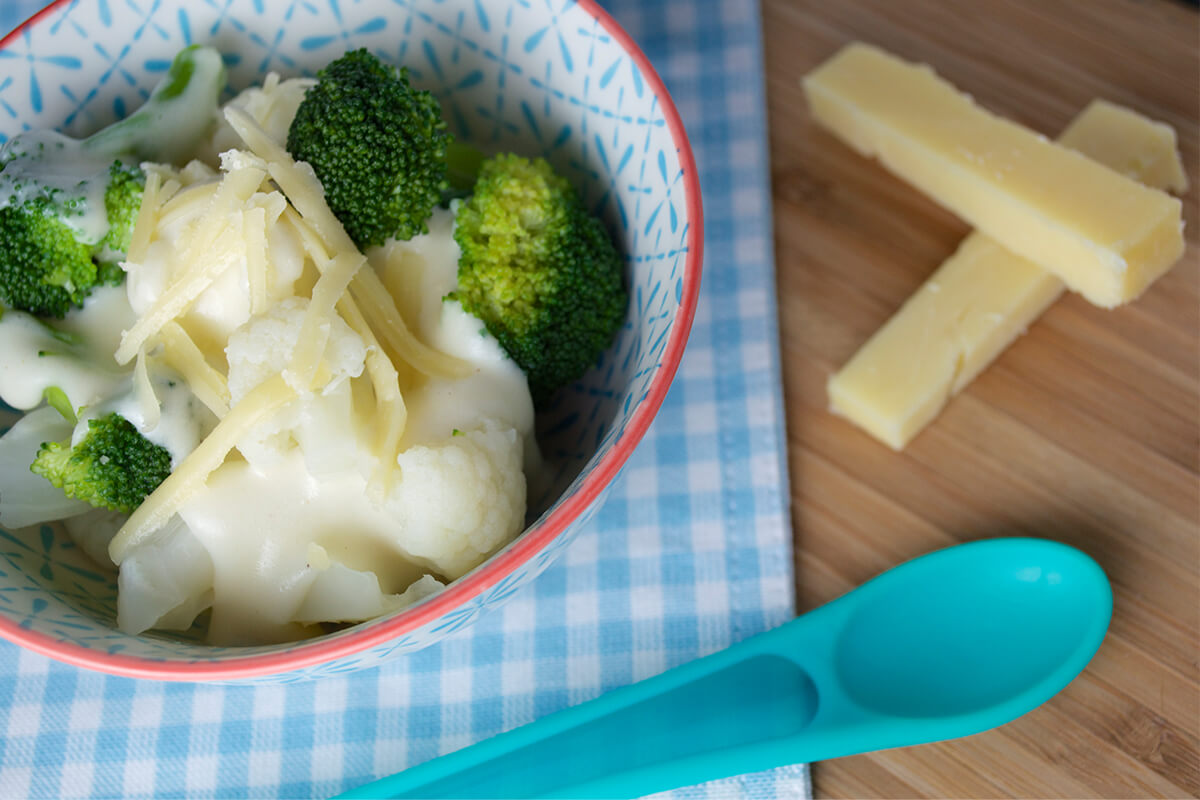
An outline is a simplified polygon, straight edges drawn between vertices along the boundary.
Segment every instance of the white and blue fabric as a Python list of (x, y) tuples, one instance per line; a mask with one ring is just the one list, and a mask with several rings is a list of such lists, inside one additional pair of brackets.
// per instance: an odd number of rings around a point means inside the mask
[[(714, 651), (786, 621), (794, 613), (791, 542), (776, 323), (760, 23), (757, 4), (732, 0), (609, 0), (603, 3), (646, 53), (672, 93), (694, 148), (705, 201), (705, 252), (701, 299), (683, 364), (653, 426), (591, 519), (553, 564), (517, 591), (509, 602), (437, 643), (370, 668), (288, 684), (218, 685), (161, 683), (112, 677), (65, 665), (0, 641), (0, 797), (326, 797), (525, 723)], [(808, 771), (801, 765), (680, 790), (678, 797), (809, 797)], [(40, 7), (38, 0), (0, 3), (0, 30), (9, 30)], [(397, 0), (386, 4), (389, 21), (413, 3)], [(78, 0), (99, 4), (155, 4), (155, 0)], [(518, 0), (558, 9), (562, 0)], [(279, 5), (331, 4), (339, 0), (300, 0)]]

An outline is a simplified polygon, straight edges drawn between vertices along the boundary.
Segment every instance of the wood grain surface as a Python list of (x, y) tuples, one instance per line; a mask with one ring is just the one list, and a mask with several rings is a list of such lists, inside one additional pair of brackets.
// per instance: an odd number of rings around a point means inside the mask
[[(1080, 0), (1076, 2), (975, 0), (763, 0), (780, 313), (800, 612), (816, 607), (900, 561), (956, 542), (994, 536), (1033, 535), (1067, 542), (1088, 552), (1104, 566), (1114, 586), (1115, 610), (1107, 640), (1083, 675), (1046, 705), (1012, 724), (966, 740), (836, 760), (814, 767), (816, 794), (823, 797), (1190, 797), (1200, 795), (1200, 287), (1198, 132), (1200, 113), (1200, 21), (1194, 8), (1166, 0)], [(985, 106), (1053, 137), (1094, 97), (1103, 97), (1175, 126), (1192, 188), (1185, 200), (1188, 246), (1185, 259), (1134, 304), (1115, 311), (1099, 310), (1073, 294), (1062, 299), (899, 455), (826, 411), (825, 381), (950, 253), (968, 231), (966, 225), (817, 127), (808, 114), (798, 79), (844, 43), (856, 39), (872, 42), (909, 59), (925, 61)]]

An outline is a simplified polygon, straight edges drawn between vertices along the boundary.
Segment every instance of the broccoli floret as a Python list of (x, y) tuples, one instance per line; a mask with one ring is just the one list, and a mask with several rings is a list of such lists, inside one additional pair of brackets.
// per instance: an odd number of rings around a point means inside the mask
[(10, 206), (0, 209), (0, 297), (8, 306), (42, 316), (63, 317), (71, 307), (81, 305), (97, 280), (97, 266), (92, 257), (94, 246), (78, 241), (74, 230), (63, 222), (60, 209), (45, 197), (33, 199), (19, 206)]
[(91, 505), (130, 514), (171, 472), (171, 455), (166, 449), (147, 440), (133, 424), (117, 413), (113, 412), (87, 421), (87, 432), (79, 443), (72, 446), (71, 441), (43, 443), (30, 469), (64, 491), (68, 497), (85, 501)]
[(446, 186), (446, 148), (450, 138), (438, 104), (429, 92), (412, 89), (405, 71), (388, 66), (364, 49), (348, 52), (318, 72), (318, 83), (308, 90), (290, 126), (286, 146), (292, 156), (311, 165), (322, 184), (328, 204), (359, 248), (381, 244), (389, 237), (408, 239), (427, 230), (426, 221)]
[(61, 318), (73, 307), (80, 306), (97, 283), (116, 284), (124, 278), (118, 264), (127, 246), (140, 205), (145, 178), (141, 169), (115, 160), (107, 167), (104, 201), (108, 224), (100, 241), (94, 241), (71, 220), (83, 213), (87, 202), (86, 180), (80, 182), (80, 195), (59, 199), (66, 193), (58, 187), (38, 186), (29, 166), (13, 162), (45, 158), (39, 151), (39, 155), (19, 155), (6, 165), (6, 170), (22, 170), (22, 177), (6, 185), (13, 190), (0, 212), (0, 297), (8, 306), (38, 315)]
[(465, 310), (479, 318), (527, 376), (535, 404), (542, 405), (554, 391), (583, 375), (612, 341), (625, 316), (627, 297), (622, 278), (622, 260), (601, 222), (589, 213), (567, 180), (555, 174), (547, 162), (508, 154), (484, 160), (472, 196), (457, 209), (454, 236), (462, 251), (458, 271), (458, 288), (451, 296), (461, 302)]
[[(139, 111), (80, 142), (50, 131), (33, 131), (13, 138), (0, 155), (0, 298), (9, 306), (41, 316), (62, 317), (73, 307), (81, 305), (95, 284), (119, 284), (125, 276), (118, 264), (128, 247), (140, 206), (146, 176), (140, 168), (125, 162), (135, 158), (174, 160), (193, 149), (214, 119), (217, 99), (225, 80), (220, 54), (211, 48), (189, 47), (178, 54), (167, 74)], [(64, 181), (63, 166), (79, 166), (80, 172)], [(88, 215), (103, 201), (105, 216), (97, 220)]]
[(114, 161), (109, 170), (109, 183), (105, 191), (104, 202), (110, 230), (102, 241), (102, 245), (112, 251), (123, 254), (128, 250), (133, 230), (141, 205), (146, 174), (139, 168), (125, 165), (118, 161)]

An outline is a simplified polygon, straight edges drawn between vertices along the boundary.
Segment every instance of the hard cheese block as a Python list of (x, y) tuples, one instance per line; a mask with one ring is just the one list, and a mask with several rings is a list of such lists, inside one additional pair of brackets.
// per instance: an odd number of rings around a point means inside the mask
[[(832, 411), (847, 417), (892, 448), (900, 449), (941, 411), (947, 400), (967, 385), (1061, 294), (1065, 286), (1057, 277), (977, 231), (965, 239), (961, 246), (827, 384)], [(1105, 101), (1095, 101), (1071, 124), (1058, 142), (1150, 185), (1181, 190), (1187, 185), (1172, 128)]]
[(869, 45), (852, 43), (804, 78), (804, 89), (815, 118), (866, 156), (876, 155), (885, 166), (1015, 253), (1043, 266), (1098, 306), (1112, 307), (1135, 298), (1181, 256), (1184, 248), (1180, 202), (1161, 191), (1151, 189), (1027, 129), (984, 110), (926, 66), (912, 65)]
[(1134, 111), (1097, 98), (1079, 115), (1059, 138), (1057, 142), (1144, 185), (1182, 195), (1187, 191), (1188, 182), (1178, 150), (1176, 132), (1169, 124), (1151, 121)]

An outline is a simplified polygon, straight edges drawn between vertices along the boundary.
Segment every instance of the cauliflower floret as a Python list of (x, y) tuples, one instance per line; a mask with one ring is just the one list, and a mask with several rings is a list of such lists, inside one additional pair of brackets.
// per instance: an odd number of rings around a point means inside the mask
[[(288, 367), (309, 303), (306, 297), (290, 297), (240, 326), (230, 337), (225, 350), (229, 365), (228, 379), (231, 401), (235, 404), (251, 390), (267, 379), (281, 373)], [(333, 315), (326, 347), (322, 357), (329, 367), (331, 378), (324, 391), (331, 392), (348, 379), (362, 374), (366, 352), (362, 339), (338, 315)]]
[[(295, 442), (301, 447), (311, 470), (316, 474), (333, 470), (356, 467), (368, 449), (357, 446), (353, 400), (349, 379), (362, 375), (366, 353), (364, 341), (339, 317), (334, 314), (322, 359), (330, 373), (330, 382), (317, 392), (306, 392), (259, 425), (237, 447), (251, 464), (268, 466), (276, 462)], [(228, 382), (232, 403), (236, 405), (245, 395), (265, 380), (287, 370), (309, 303), (307, 298), (293, 296), (250, 320), (231, 335), (225, 351), (229, 365)]]
[(515, 429), (488, 420), (479, 429), (458, 433), (438, 445), (412, 447), (398, 455), (399, 480), (387, 499), (388, 508), (397, 521), (395, 543), (399, 548), (448, 579), (455, 580), (476, 566), (519, 533), (523, 526), (527, 486), (521, 469), (525, 443)]

